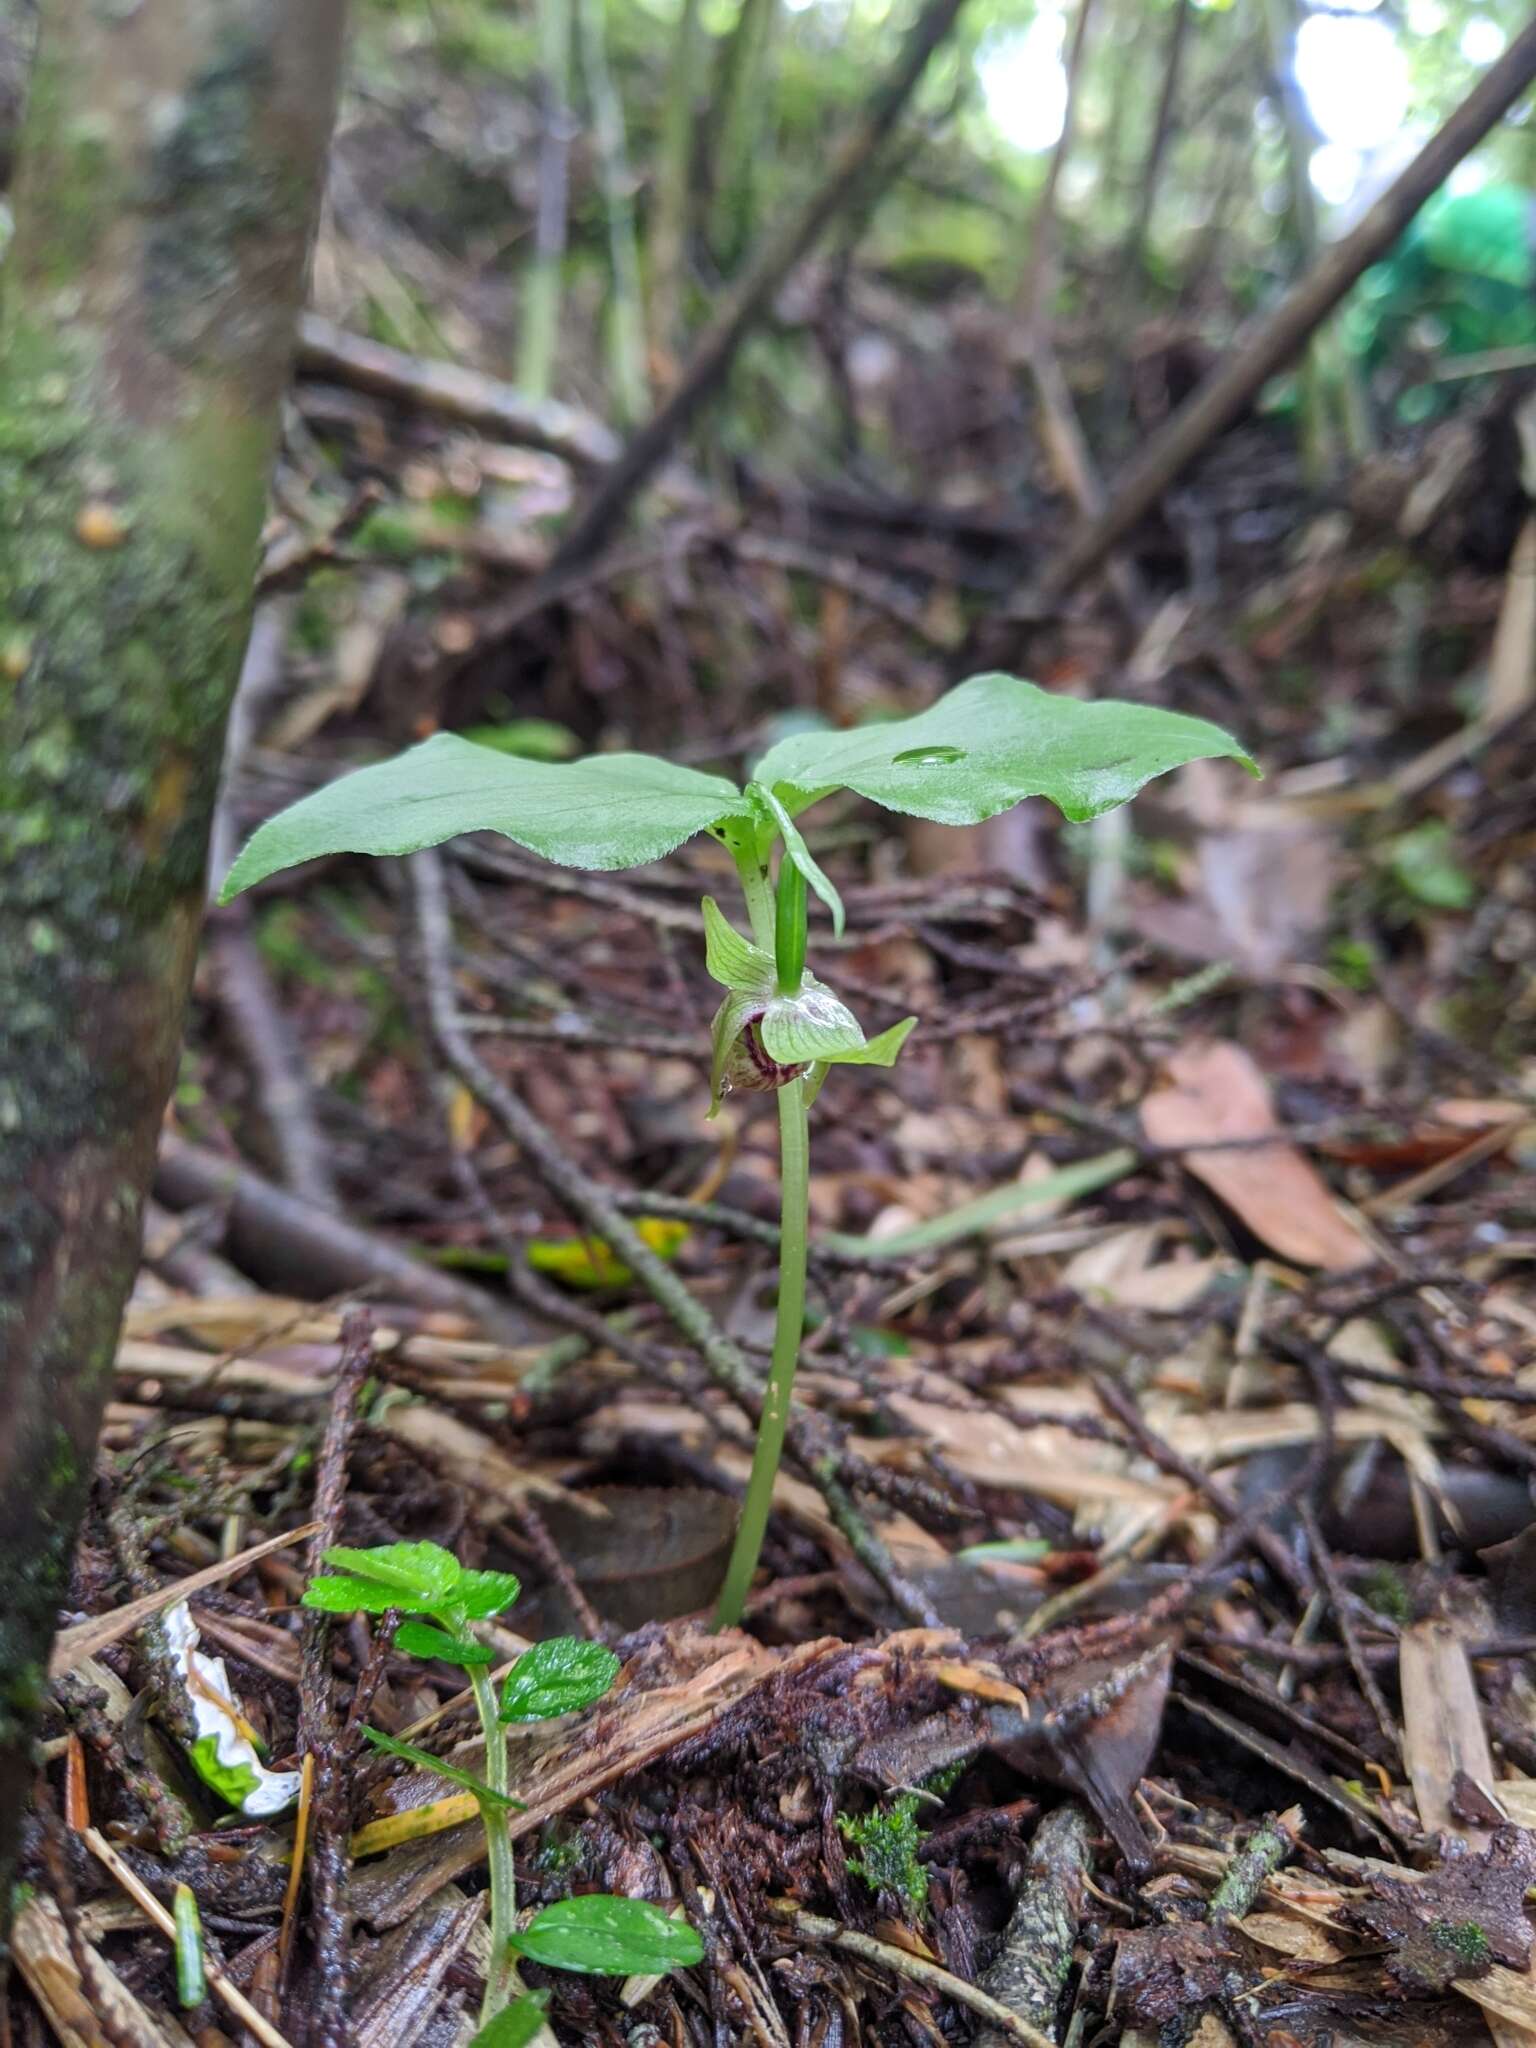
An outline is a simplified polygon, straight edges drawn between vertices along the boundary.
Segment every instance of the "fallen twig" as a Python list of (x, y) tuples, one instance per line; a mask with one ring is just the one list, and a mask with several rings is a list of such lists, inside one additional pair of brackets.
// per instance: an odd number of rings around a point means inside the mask
[(446, 417), (516, 444), (542, 448), (582, 466), (595, 467), (615, 461), (620, 445), (613, 431), (597, 420), (555, 400), (533, 398), (511, 386), (455, 364), (428, 361), (353, 334), (312, 312), (300, 319), (298, 370)]
[(792, 1900), (780, 1899), (769, 1903), (797, 1934), (808, 1940), (825, 1942), (961, 2004), (985, 2019), (1003, 2040), (1026, 2044), (1026, 2048), (1056, 2048), (1052, 2039), (976, 1985), (967, 1982), (936, 1963), (831, 1920), (802, 1911)]

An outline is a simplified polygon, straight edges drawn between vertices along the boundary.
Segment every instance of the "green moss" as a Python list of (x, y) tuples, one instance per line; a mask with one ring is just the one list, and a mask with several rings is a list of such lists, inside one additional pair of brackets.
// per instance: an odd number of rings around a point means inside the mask
[(1375, 1610), (1401, 1626), (1407, 1626), (1413, 1619), (1412, 1602), (1407, 1588), (1400, 1574), (1387, 1565), (1377, 1565), (1359, 1581), (1360, 1596)]
[(888, 1892), (906, 1900), (916, 1913), (924, 1910), (928, 1894), (928, 1874), (917, 1853), (923, 1837), (915, 1819), (921, 1795), (915, 1792), (902, 1793), (886, 1807), (858, 1817), (839, 1812), (836, 1823), (845, 1840), (859, 1853), (848, 1857), (848, 1868), (876, 1893)]
[(1432, 1924), (1431, 1933), (1438, 1944), (1453, 1953), (1461, 1964), (1474, 1969), (1488, 1965), (1492, 1959), (1491, 1947), (1486, 1934), (1479, 1924), (1471, 1920), (1456, 1922), (1440, 1920)]

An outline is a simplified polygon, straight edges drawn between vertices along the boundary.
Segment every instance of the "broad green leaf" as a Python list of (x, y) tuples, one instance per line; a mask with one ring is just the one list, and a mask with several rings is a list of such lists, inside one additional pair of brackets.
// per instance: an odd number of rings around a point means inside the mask
[(380, 1583), (410, 1597), (396, 1600), (396, 1605), (428, 1608), (454, 1597), (463, 1570), (451, 1552), (431, 1542), (388, 1544), (367, 1549), (332, 1547), (324, 1553), (324, 1562), (343, 1572)]
[(524, 2048), (535, 2039), (544, 2024), (551, 1994), (541, 1989), (527, 1992), (496, 2015), (473, 2036), (468, 2048)]
[(1109, 700), (1083, 701), (1052, 694), (1013, 677), (995, 673), (972, 678), (914, 717), (838, 733), (796, 734), (779, 742), (755, 767), (753, 779), (771, 788), (792, 814), (842, 786), (892, 810), (955, 825), (978, 823), (1030, 796), (1045, 796), (1074, 821), (1090, 819), (1125, 802), (1154, 777), (1199, 758), (1233, 758), (1257, 775), (1257, 768), (1235, 739), (1210, 722), (1145, 706)]
[(857, 1048), (837, 1053), (818, 1055), (821, 1059), (835, 1065), (859, 1065), (889, 1068), (894, 1064), (906, 1040), (918, 1021), (915, 1017), (907, 1017)]
[(569, 1637), (543, 1640), (519, 1657), (506, 1681), (500, 1712), (502, 1722), (535, 1722), (575, 1711), (599, 1699), (610, 1689), (621, 1667), (621, 1661), (611, 1650), (598, 1643)]
[(842, 937), (845, 919), (844, 907), (839, 893), (809, 852), (805, 839), (775, 792), (764, 784), (753, 782), (747, 788), (748, 799), (762, 805), (783, 839), (785, 855), (799, 869), (809, 887), (830, 910), (836, 935)]
[(866, 1049), (865, 1035), (855, 1016), (828, 987), (807, 974), (797, 995), (790, 997), (774, 996), (766, 1005), (758, 1027), (760, 1041), (770, 1058), (783, 1065), (794, 1065), (816, 1060), (839, 1060)]
[(303, 1592), (300, 1603), (309, 1609), (338, 1614), (365, 1612), (378, 1614), (419, 1605), (413, 1599), (378, 1582), (346, 1576), (323, 1576), (311, 1580)]
[(499, 1613), (518, 1599), (521, 1589), (520, 1581), (514, 1574), (506, 1572), (463, 1569), (454, 1592), (455, 1601), (470, 1619), (487, 1619)]
[(706, 942), (706, 970), (723, 987), (740, 992), (755, 992), (765, 997), (773, 991), (775, 984), (775, 963), (769, 954), (737, 933), (712, 897), (705, 897), (701, 906)]
[(651, 862), (726, 817), (752, 815), (745, 799), (730, 781), (642, 754), (595, 755), (567, 764), (553, 764), (501, 754), (455, 735), (439, 734), (389, 761), (360, 769), (313, 793), (260, 827), (236, 860), (220, 892), (223, 902), (277, 871), (324, 855), (346, 852), (380, 855), (410, 854), (466, 832), (494, 830), (554, 862), (589, 869), (619, 869)]
[(467, 1668), (488, 1665), (497, 1660), (494, 1649), (470, 1636), (456, 1636), (428, 1623), (407, 1619), (400, 1624), (395, 1637), (395, 1646), (404, 1653), (427, 1659), (439, 1659)]
[(481, 1778), (432, 1754), (365, 1724), (363, 1734), (370, 1744), (381, 1751), (433, 1773), (472, 1795), (484, 1805), (502, 1809), (526, 1810), (522, 1802), (494, 1790)]
[(659, 1975), (675, 1967), (689, 1967), (703, 1960), (703, 1944), (696, 1930), (688, 1923), (645, 1901), (605, 1895), (588, 1895), (559, 1901), (541, 1910), (527, 1927), (512, 1937), (512, 1946), (529, 1959), (547, 1967), (580, 1973), (614, 1975)]

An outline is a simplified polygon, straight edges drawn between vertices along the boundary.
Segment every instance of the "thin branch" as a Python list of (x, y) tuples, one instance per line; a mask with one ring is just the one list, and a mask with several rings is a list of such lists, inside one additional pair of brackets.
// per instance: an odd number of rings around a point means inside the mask
[(1121, 479), (1104, 514), (1092, 523), (1047, 567), (1037, 594), (1051, 602), (1082, 581), (1152, 508), (1164, 492), (1255, 397), (1267, 379), (1292, 359), (1369, 265), (1383, 255), (1445, 178), (1482, 140), (1536, 78), (1536, 21), (1534, 17), (1352, 232), (1328, 247), (1310, 270), (1248, 338), (1151, 439)]

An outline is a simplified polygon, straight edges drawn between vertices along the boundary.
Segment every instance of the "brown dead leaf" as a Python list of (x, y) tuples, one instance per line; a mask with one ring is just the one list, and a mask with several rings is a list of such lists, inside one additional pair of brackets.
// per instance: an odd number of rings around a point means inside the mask
[(1460, 1819), (1455, 1788), (1462, 1774), (1489, 1795), (1497, 1791), (1491, 1751), (1466, 1647), (1455, 1628), (1443, 1621), (1426, 1620), (1405, 1630), (1399, 1644), (1399, 1671), (1404, 1714), (1404, 1757), (1425, 1834), (1452, 1833), (1485, 1848), (1491, 1837), (1488, 1829)]
[[(1299, 1264), (1343, 1271), (1372, 1262), (1377, 1255), (1368, 1241), (1340, 1210), (1318, 1172), (1279, 1131), (1266, 1080), (1245, 1050), (1225, 1041), (1203, 1041), (1183, 1046), (1167, 1063), (1168, 1084), (1149, 1095), (1142, 1105), (1142, 1124), (1152, 1142), (1182, 1151), (1185, 1163), (1270, 1249)], [(1273, 1134), (1276, 1142), (1231, 1149), (1208, 1149), (1234, 1140), (1263, 1139)]]

